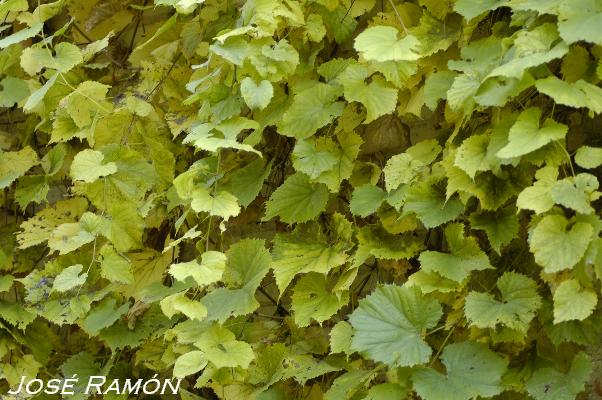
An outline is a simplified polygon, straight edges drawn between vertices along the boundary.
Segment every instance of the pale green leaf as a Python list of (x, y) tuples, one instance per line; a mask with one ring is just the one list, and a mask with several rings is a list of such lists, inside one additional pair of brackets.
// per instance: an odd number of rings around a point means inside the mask
[(318, 184), (310, 182), (306, 174), (296, 173), (288, 178), (270, 197), (266, 205), (266, 211), (263, 220), (268, 220), (273, 218), (278, 215), (282, 221), (288, 223), (296, 223), (305, 222), (316, 217), (325, 209), (328, 198), (328, 192), (327, 187), (323, 184)]
[(264, 109), (270, 102), (273, 96), (273, 87), (269, 80), (262, 80), (258, 85), (251, 77), (245, 77), (241, 82), (240, 90), (243, 98), (248, 107), (252, 109)]
[(194, 345), (204, 352), (206, 359), (218, 368), (229, 367), (238, 367), (247, 368), (251, 362), (255, 357), (251, 346), (245, 342), (236, 340), (234, 334), (227, 329), (218, 325), (214, 325), (202, 333)]
[(419, 288), (415, 287), (388, 285), (377, 286), (375, 291), (364, 299), (360, 300), (358, 308), (350, 315), (349, 320), (353, 327), (354, 331), (352, 342), (352, 349), (361, 353), (375, 361), (385, 363), (390, 366), (412, 366), (427, 362), (433, 351), (423, 338), (425, 329), (435, 327), (442, 314), (442, 308), (436, 300), (423, 295)]
[(363, 104), (366, 109), (366, 119), (363, 123), (369, 123), (383, 115), (392, 113), (395, 109), (397, 102), (397, 89), (388, 86), (384, 79), (378, 76), (372, 76), (370, 84), (364, 81), (369, 76), (368, 67), (358, 64), (351, 64), (337, 77), (337, 81), (343, 85), (345, 98), (351, 102), (359, 102)]
[(497, 156), (501, 158), (511, 158), (528, 154), (540, 148), (553, 141), (564, 139), (568, 130), (567, 126), (559, 123), (548, 117), (540, 127), (540, 120), (542, 112), (540, 108), (529, 108), (521, 113), (514, 124), (509, 131), (508, 144), (497, 152)]
[(570, 369), (567, 373), (563, 373), (553, 368), (547, 367), (537, 369), (526, 384), (527, 392), (536, 400), (571, 400), (576, 398), (578, 394), (585, 389), (585, 385), (592, 371), (592, 362), (589, 356), (583, 352), (579, 352), (575, 356), (572, 361)]
[(53, 291), (64, 292), (84, 284), (87, 278), (87, 272), (82, 273), (83, 269), (83, 265), (77, 264), (68, 267), (64, 269), (55, 277), (52, 288)]
[(292, 233), (286, 234), (277, 234), (273, 242), (274, 246), (272, 253), (273, 257), (272, 267), (278, 288), (282, 294), (295, 276), (300, 273), (316, 272), (326, 274), (332, 269), (341, 265), (347, 261), (346, 247), (344, 243), (330, 243), (317, 224), (310, 223), (303, 225), (298, 225)]
[(403, 154), (398, 154), (390, 158), (383, 169), (385, 176), (385, 186), (388, 192), (397, 189), (402, 184), (409, 184), (425, 166), (423, 162), (415, 159), (408, 153), (401, 153)]
[(463, 16), (468, 20), (470, 20), (488, 11), (494, 10), (500, 7), (506, 6), (508, 2), (507, 0), (457, 0), (454, 5), (454, 10)]
[(495, 396), (503, 391), (501, 379), (506, 370), (507, 362), (501, 356), (487, 348), (485, 344), (470, 342), (458, 342), (446, 346), (441, 354), (441, 358), (447, 373), (443, 374), (432, 368), (417, 369), (413, 374), (414, 387), (419, 396), (425, 400), (471, 400), (479, 397), (484, 398)]
[(102, 260), (100, 266), (102, 277), (112, 282), (126, 284), (132, 284), (134, 281), (134, 277), (132, 273), (132, 269), (129, 261), (119, 254), (109, 245), (106, 245), (101, 248), (100, 253)]
[(221, 279), (226, 266), (226, 257), (223, 253), (216, 251), (206, 251), (201, 256), (201, 261), (193, 260), (188, 262), (173, 264), (170, 266), (169, 273), (176, 279), (183, 282), (189, 277), (191, 277), (196, 281), (199, 286), (205, 286), (218, 281)]
[(293, 165), (296, 170), (305, 174), (314, 179), (324, 172), (328, 171), (333, 168), (338, 161), (338, 156), (339, 150), (335, 143), (329, 138), (320, 137), (316, 139), (311, 138), (304, 140), (298, 140), (293, 151)]
[(199, 371), (205, 368), (207, 364), (207, 359), (204, 352), (198, 350), (194, 350), (181, 355), (176, 359), (173, 369), (173, 373), (174, 377), (179, 378), (184, 378), (185, 376), (194, 374)]
[(598, 299), (595, 291), (591, 289), (583, 288), (576, 279), (568, 279), (559, 284), (554, 293), (553, 299), (554, 301), (554, 323), (556, 324), (564, 321), (575, 320), (583, 320), (591, 315), (598, 302)]
[(406, 200), (403, 208), (404, 212), (413, 212), (427, 228), (432, 228), (438, 226), (454, 219), (464, 211), (464, 205), (456, 198), (446, 199), (445, 193), (445, 189), (442, 185), (442, 181), (435, 179), (428, 179), (414, 185), (410, 185), (406, 192)]
[(469, 219), (472, 229), (484, 230), (486, 233), (492, 248), (499, 254), (501, 252), (501, 248), (509, 243), (518, 236), (519, 228), (519, 220), (515, 209), (511, 207), (507, 207), (494, 211), (483, 211), (471, 214)]
[(359, 187), (354, 190), (349, 206), (352, 213), (361, 217), (366, 217), (376, 212), (387, 196), (385, 192), (379, 187), (368, 184)]
[(417, 51), (420, 43), (416, 37), (411, 35), (407, 35), (401, 39), (398, 39), (399, 31), (395, 28), (390, 26), (376, 25), (366, 29), (357, 36), (354, 42), (354, 47), (366, 60), (383, 62), (386, 61), (413, 61), (419, 58)]
[(0, 49), (3, 49), (14, 44), (19, 43), (25, 40), (33, 37), (37, 35), (42, 29), (44, 24), (40, 22), (33, 25), (27, 28), (21, 30), (0, 40)]
[(602, 88), (581, 80), (571, 83), (561, 80), (554, 76), (538, 80), (535, 85), (539, 91), (551, 97), (556, 103), (577, 108), (589, 108), (595, 113), (602, 113)]
[(562, 216), (558, 215), (548, 215), (539, 221), (532, 231), (529, 238), (530, 248), (535, 257), (535, 261), (544, 268), (545, 272), (552, 273), (571, 268), (583, 257), (591, 241), (594, 230), (590, 224), (585, 222), (577, 222), (569, 226), (569, 221)]
[(125, 303), (118, 307), (116, 307), (116, 300), (113, 298), (105, 298), (102, 302), (93, 307), (82, 323), (82, 327), (89, 336), (94, 336), (102, 329), (110, 326), (115, 323), (118, 319), (128, 311), (130, 305), (129, 303)]
[(95, 235), (83, 229), (79, 223), (63, 223), (53, 230), (48, 239), (48, 247), (54, 251), (58, 250), (60, 254), (66, 254), (73, 251), (86, 244), (95, 240)]
[(323, 274), (311, 272), (300, 278), (293, 290), (292, 298), (292, 304), (293, 316), (296, 324), (301, 327), (309, 326), (311, 321), (314, 320), (320, 324), (327, 320), (349, 301), (349, 292), (343, 292), (340, 296), (328, 289), (328, 284), (327, 279)]
[(330, 123), (343, 112), (344, 104), (336, 99), (341, 95), (341, 91), (337, 87), (317, 82), (299, 93), (295, 94), (291, 105), (284, 113), (280, 122), (277, 124), (278, 130), (281, 134), (301, 139), (307, 138), (315, 134), (317, 130)]
[(559, 2), (559, 14), (558, 29), (562, 38), (569, 44), (579, 41), (584, 41), (597, 44), (602, 46), (602, 34), (599, 28), (602, 24), (602, 6), (597, 0), (576, 0), (569, 3), (563, 2)]
[(558, 169), (551, 166), (547, 166), (537, 171), (535, 175), (537, 180), (533, 185), (524, 189), (518, 196), (516, 203), (518, 208), (532, 210), (539, 214), (547, 211), (554, 206), (554, 201), (551, 196), (550, 191), (556, 182), (558, 175)]
[(62, 73), (67, 72), (77, 65), (84, 61), (81, 50), (74, 44), (67, 42), (61, 42), (54, 46), (54, 56), (51, 50), (43, 46), (27, 47), (23, 52), (21, 56), (21, 67), (30, 75), (34, 75), (44, 68), (50, 68)]
[(352, 325), (345, 321), (340, 321), (334, 325), (330, 332), (330, 349), (332, 353), (338, 353), (342, 352), (346, 354), (351, 354), (351, 345), (353, 334), (353, 329)]
[(464, 230), (464, 225), (461, 223), (451, 223), (445, 227), (445, 236), (450, 253), (445, 253), (434, 251), (425, 251), (420, 254), (419, 259), (422, 270), (428, 272), (435, 272), (444, 277), (455, 281), (459, 283), (465, 280), (469, 276), (472, 271), (479, 271), (493, 268), (490, 263), (488, 257), (480, 248), (476, 240), (472, 236), (465, 237)]
[(2, 152), (0, 149), (0, 189), (4, 189), (14, 182), (18, 178), (22, 176), (31, 168), (39, 163), (37, 154), (31, 147), (27, 146), (20, 150), (15, 152)]
[(488, 293), (471, 291), (466, 298), (464, 307), (466, 316), (472, 325), (482, 328), (496, 328), (500, 324), (523, 333), (527, 332), (530, 323), (533, 319), (537, 310), (541, 304), (541, 299), (537, 292), (537, 284), (531, 279), (523, 275), (513, 272), (505, 272), (498, 280), (496, 285), (500, 293), (500, 300), (496, 299), (492, 294)]
[(575, 161), (579, 166), (583, 168), (590, 169), (596, 168), (602, 164), (602, 148), (596, 147), (586, 146), (582, 146), (577, 149), (575, 156)]
[(228, 192), (223, 190), (219, 190), (215, 193), (210, 192), (206, 187), (198, 187), (192, 194), (191, 208), (196, 212), (206, 212), (213, 216), (218, 216), (226, 220), (239, 214), (240, 212), (240, 207), (238, 204), (238, 200), (235, 196)]
[(599, 184), (596, 177), (587, 173), (580, 173), (573, 177), (565, 178), (556, 182), (552, 187), (550, 191), (550, 196), (555, 203), (559, 204), (583, 214), (591, 214), (595, 210), (591, 207), (590, 203), (600, 197), (600, 192), (597, 191)]
[(117, 172), (117, 165), (113, 162), (103, 163), (104, 155), (100, 152), (89, 149), (84, 149), (75, 156), (71, 165), (70, 174), (74, 180), (78, 180), (86, 182), (93, 182), (99, 178), (110, 175)]

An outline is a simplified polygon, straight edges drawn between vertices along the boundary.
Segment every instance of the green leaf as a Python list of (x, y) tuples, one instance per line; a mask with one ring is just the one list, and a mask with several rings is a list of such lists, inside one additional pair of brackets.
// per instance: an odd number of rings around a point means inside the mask
[(487, 255), (480, 249), (476, 240), (472, 236), (465, 237), (464, 232), (464, 225), (461, 223), (451, 223), (445, 227), (445, 237), (450, 253), (445, 253), (434, 251), (425, 251), (420, 254), (419, 259), (422, 270), (428, 272), (435, 272), (444, 277), (460, 283), (468, 277), (472, 271), (480, 271), (493, 268), (490, 263)]
[(273, 88), (271, 82), (263, 79), (258, 85), (251, 77), (245, 77), (241, 82), (240, 90), (243, 98), (248, 107), (252, 109), (264, 109), (270, 102), (273, 96)]
[(35, 75), (44, 68), (50, 68), (62, 73), (67, 72), (79, 64), (83, 62), (83, 58), (81, 50), (74, 44), (67, 42), (61, 42), (54, 46), (54, 56), (48, 48), (42, 46), (28, 47), (24, 50), (21, 56), (21, 67), (30, 75)]
[(315, 134), (317, 130), (330, 123), (343, 112), (344, 104), (336, 99), (341, 95), (341, 91), (337, 87), (318, 82), (314, 84), (294, 95), (292, 103), (289, 108), (285, 111), (279, 124), (277, 124), (278, 130), (281, 134), (299, 139), (307, 138)]
[(454, 165), (460, 168), (474, 180), (477, 172), (488, 171), (497, 171), (500, 169), (502, 162), (495, 154), (505, 145), (505, 138), (500, 137), (501, 130), (491, 134), (473, 135), (464, 140), (458, 149), (454, 161)]
[(227, 329), (218, 325), (212, 325), (209, 329), (202, 333), (194, 345), (204, 352), (206, 359), (218, 368), (231, 367), (238, 367), (247, 368), (255, 356), (251, 347), (248, 343), (236, 340), (234, 334)]
[(472, 229), (477, 229), (485, 231), (492, 247), (499, 255), (501, 248), (509, 243), (518, 236), (519, 228), (519, 220), (515, 209), (511, 207), (507, 207), (496, 211), (483, 211), (471, 214), (469, 218)]
[(326, 274), (332, 269), (345, 263), (348, 257), (346, 253), (347, 247), (345, 243), (331, 243), (315, 222), (303, 225), (298, 225), (292, 233), (286, 234), (278, 234), (274, 239), (273, 258), (272, 267), (278, 288), (281, 295), (296, 275), (302, 273), (315, 272)]
[(589, 108), (595, 113), (602, 113), (602, 89), (585, 81), (581, 80), (571, 83), (561, 80), (554, 76), (539, 80), (534, 84), (540, 92), (549, 96), (557, 103), (571, 107), (580, 108)]
[(510, 59), (490, 72), (487, 77), (501, 76), (520, 79), (523, 75), (526, 69), (544, 64), (565, 55), (569, 49), (565, 42), (562, 41), (558, 42), (558, 35), (555, 24), (551, 23), (545, 23), (529, 31), (525, 30), (518, 31), (514, 40), (514, 45), (508, 50), (507, 54), (512, 55)]
[(529, 394), (536, 400), (566, 400), (575, 399), (577, 395), (585, 389), (585, 385), (592, 371), (592, 362), (589, 356), (580, 351), (572, 360), (571, 367), (567, 373), (563, 373), (548, 367), (537, 369), (526, 384), (526, 388)]
[(501, 158), (509, 158), (521, 156), (532, 152), (540, 148), (553, 141), (564, 139), (568, 130), (567, 126), (559, 123), (550, 118), (546, 119), (541, 127), (539, 122), (542, 114), (541, 109), (537, 108), (529, 108), (521, 113), (509, 132), (508, 140), (508, 144), (497, 152), (497, 156)]
[(59, 251), (59, 254), (67, 254), (90, 242), (94, 241), (95, 235), (83, 229), (79, 223), (64, 223), (55, 228), (48, 239), (48, 247), (54, 251)]
[(581, 167), (587, 169), (591, 169), (596, 168), (602, 164), (602, 148), (596, 147), (586, 146), (582, 146), (577, 149), (575, 156), (575, 162)]
[(83, 269), (83, 265), (77, 264), (68, 267), (64, 269), (55, 277), (52, 289), (54, 291), (60, 292), (64, 292), (74, 288), (74, 287), (83, 285), (86, 280), (88, 275), (87, 272), (82, 273)]
[(419, 369), (413, 373), (414, 388), (419, 396), (425, 400), (470, 400), (479, 397), (485, 398), (495, 396), (503, 391), (501, 379), (506, 370), (507, 361), (494, 352), (488, 349), (485, 344), (470, 342), (460, 342), (447, 345), (441, 355), (441, 359), (446, 369), (445, 375), (431, 368)]
[(403, 39), (398, 39), (399, 32), (395, 27), (378, 25), (367, 28), (357, 36), (354, 42), (354, 47), (362, 56), (365, 60), (382, 62), (387, 61), (411, 61), (416, 60), (420, 57), (417, 51), (420, 43), (416, 37), (408, 34)]
[(100, 265), (101, 271), (101, 276), (109, 281), (117, 283), (130, 284), (134, 283), (134, 276), (133, 276), (130, 263), (124, 257), (120, 255), (110, 245), (106, 245), (101, 248), (100, 253), (102, 260)]
[(270, 197), (266, 205), (266, 211), (263, 220), (267, 221), (278, 215), (283, 222), (289, 223), (297, 223), (309, 221), (317, 216), (325, 209), (328, 198), (328, 192), (327, 187), (323, 184), (317, 183), (311, 183), (307, 175), (300, 173), (296, 173), (288, 178)]
[(342, 352), (346, 354), (351, 354), (351, 345), (353, 334), (353, 329), (352, 325), (345, 321), (340, 321), (330, 330), (330, 347), (331, 353), (338, 353)]
[(223, 121), (218, 124), (212, 123), (202, 123), (194, 126), (190, 129), (190, 133), (183, 141), (183, 143), (192, 143), (197, 149), (215, 152), (223, 148), (230, 148), (253, 152), (259, 155), (261, 154), (251, 146), (247, 144), (242, 144), (237, 141), (237, 137), (241, 131), (250, 129), (255, 130), (259, 129), (259, 125), (256, 121), (238, 116)]
[(220, 187), (226, 191), (232, 194), (237, 198), (240, 205), (246, 207), (250, 205), (260, 192), (263, 186), (265, 180), (270, 174), (272, 166), (271, 162), (265, 165), (262, 159), (257, 159), (246, 166), (235, 171), (222, 181), (220, 181)]
[(117, 172), (117, 166), (115, 162), (103, 163), (104, 155), (100, 152), (88, 149), (81, 151), (75, 156), (71, 165), (70, 174), (74, 180), (78, 180), (86, 182), (95, 182), (98, 178), (110, 175)]
[[(6, 48), (14, 44), (19, 43), (25, 40), (34, 37), (42, 30), (44, 23), (37, 23), (29, 27), (21, 30), (0, 40), (0, 49)], [(7, 14), (7, 11), (2, 11)], [(7, 3), (6, 1), (3, 5)]]
[(303, 173), (314, 179), (333, 168), (338, 161), (338, 156), (339, 150), (335, 143), (329, 138), (320, 137), (315, 140), (311, 138), (304, 140), (298, 140), (293, 151), (293, 165), (295, 170)]
[(26, 81), (24, 80), (9, 76), (7, 76), (0, 81), (0, 107), (11, 107), (28, 97), (30, 93), (30, 89)]
[(584, 41), (597, 44), (602, 46), (602, 34), (599, 29), (602, 23), (602, 7), (596, 0), (577, 0), (568, 4), (561, 2), (559, 4), (559, 13), (558, 29), (562, 38), (569, 44), (579, 41)]
[(423, 162), (415, 159), (408, 153), (402, 153), (389, 158), (383, 170), (385, 177), (385, 186), (388, 192), (397, 189), (402, 184), (409, 184), (425, 166)]
[(129, 303), (125, 303), (118, 307), (116, 307), (116, 300), (113, 298), (105, 298), (102, 302), (93, 307), (82, 323), (82, 327), (87, 334), (94, 337), (100, 330), (110, 326), (116, 322), (123, 315), (128, 312), (130, 304)]
[(536, 172), (535, 177), (537, 180), (533, 185), (524, 189), (518, 196), (516, 203), (518, 208), (532, 210), (539, 214), (543, 213), (551, 209), (554, 205), (554, 201), (551, 196), (550, 191), (557, 181), (558, 173), (557, 167), (547, 166)]
[(439, 71), (427, 77), (424, 84), (424, 93), (425, 105), (432, 111), (436, 110), (439, 100), (445, 100), (447, 97), (447, 92), (451, 87), (456, 76), (456, 74), (452, 71)]
[(196, 212), (206, 212), (213, 216), (218, 216), (226, 220), (239, 214), (240, 212), (240, 207), (238, 204), (238, 200), (235, 196), (228, 192), (220, 189), (217, 193), (211, 193), (208, 188), (198, 187), (192, 194), (191, 208)]
[(472, 291), (467, 296), (465, 302), (465, 314), (471, 324), (480, 328), (496, 328), (500, 324), (515, 330), (526, 333), (537, 310), (541, 305), (541, 299), (537, 292), (537, 285), (535, 281), (523, 275), (513, 272), (505, 272), (498, 280), (496, 285), (500, 293), (500, 300), (496, 299), (492, 294)]
[(161, 309), (166, 316), (171, 319), (176, 313), (181, 313), (191, 320), (201, 321), (207, 317), (208, 311), (206, 307), (203, 303), (191, 299), (186, 296), (186, 291), (182, 291), (168, 296), (162, 299), (160, 302)]
[(366, 217), (371, 214), (375, 213), (387, 196), (383, 190), (376, 186), (367, 184), (359, 187), (354, 190), (349, 206), (352, 213), (361, 217)]
[(564, 321), (575, 320), (583, 320), (591, 315), (598, 302), (598, 299), (595, 291), (581, 287), (578, 281), (574, 279), (568, 279), (559, 284), (554, 293), (553, 299), (554, 301), (554, 323), (556, 324)]
[(426, 363), (432, 354), (432, 350), (423, 338), (424, 330), (435, 326), (441, 317), (442, 313), (441, 307), (436, 300), (423, 295), (419, 288), (415, 287), (388, 285), (382, 285), (377, 287), (373, 293), (360, 301), (357, 309), (350, 315), (349, 320), (353, 327), (354, 331), (352, 342), (352, 349), (360, 352), (375, 361), (385, 363), (391, 367), (400, 366), (411, 366)]
[(463, 16), (468, 20), (470, 20), (488, 11), (494, 10), (501, 7), (505, 6), (509, 2), (506, 0), (458, 0), (454, 5), (454, 10)]
[(437, 179), (428, 179), (414, 185), (410, 185), (406, 192), (406, 200), (403, 208), (404, 212), (413, 212), (427, 228), (433, 228), (454, 219), (464, 211), (464, 205), (456, 198), (446, 199), (444, 187), (441, 186), (443, 182)]
[(208, 362), (204, 352), (198, 350), (194, 350), (183, 354), (178, 357), (175, 362), (173, 369), (173, 376), (177, 378), (183, 378), (189, 375), (195, 374), (197, 372), (205, 368)]
[(31, 147), (27, 146), (16, 152), (2, 152), (0, 149), (0, 189), (3, 189), (7, 187), (18, 178), (22, 176), (31, 168), (39, 163), (37, 154)]
[(50, 188), (47, 177), (44, 175), (28, 175), (19, 179), (15, 193), (15, 199), (22, 209), (26, 208), (29, 203), (41, 203), (46, 200)]
[(336, 135), (339, 144), (339, 148), (337, 152), (337, 161), (331, 169), (320, 174), (314, 181), (323, 183), (327, 186), (329, 191), (334, 193), (338, 192), (343, 180), (350, 178), (355, 164), (354, 163), (360, 152), (360, 148), (363, 142), (361, 136), (354, 132), (339, 131)]
[(548, 215), (539, 221), (532, 231), (529, 238), (530, 248), (534, 255), (537, 263), (543, 267), (545, 272), (552, 273), (571, 268), (583, 257), (592, 238), (594, 231), (593, 227), (589, 224), (585, 222), (577, 222), (569, 226), (569, 221), (562, 216), (558, 215)]
[(550, 195), (554, 202), (583, 214), (590, 214), (595, 211), (589, 204), (600, 197), (600, 193), (596, 190), (599, 185), (597, 178), (591, 174), (581, 173), (573, 177), (569, 177), (558, 181), (551, 187)]
[(207, 251), (202, 254), (200, 263), (196, 260), (182, 263), (172, 264), (169, 269), (170, 275), (174, 277), (174, 279), (184, 282), (188, 277), (192, 277), (199, 286), (206, 286), (220, 280), (226, 267), (226, 255), (217, 251)]
[(255, 298), (255, 292), (270, 268), (271, 258), (270, 254), (265, 248), (264, 241), (256, 239), (243, 239), (231, 246), (226, 253), (227, 263), (222, 278), (227, 286), (211, 291), (200, 300), (206, 307), (208, 311), (207, 319), (222, 322), (231, 317), (251, 313), (258, 308), (259, 304)]
[(292, 298), (292, 307), (294, 319), (296, 324), (301, 327), (309, 326), (312, 319), (320, 324), (327, 320), (349, 301), (349, 293), (345, 291), (340, 295), (329, 290), (327, 279), (323, 274), (311, 272), (299, 279), (293, 290)]
[(381, 227), (377, 227), (363, 226), (358, 233), (358, 238), (359, 246), (355, 257), (356, 261), (361, 260), (360, 264), (364, 262), (368, 257), (373, 256), (380, 259), (389, 259), (393, 260), (408, 259), (413, 257), (423, 248), (423, 244), (421, 240), (415, 236), (411, 235), (397, 235), (391, 234)]
[(370, 75), (367, 67), (359, 64), (351, 64), (337, 77), (337, 81), (343, 85), (345, 98), (351, 102), (355, 101), (363, 104), (366, 109), (366, 119), (363, 123), (369, 123), (386, 114), (392, 113), (395, 109), (397, 102), (397, 89), (389, 87), (385, 81), (380, 76), (372, 75), (370, 84), (364, 81)]

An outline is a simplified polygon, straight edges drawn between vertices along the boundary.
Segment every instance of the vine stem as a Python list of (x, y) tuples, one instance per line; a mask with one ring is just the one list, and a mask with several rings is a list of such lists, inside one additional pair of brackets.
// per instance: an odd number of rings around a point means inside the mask
[(392, 0), (388, 0), (393, 9), (400, 24), (406, 35), (408, 35), (409, 34), (408, 30), (403, 21), (395, 5)]
[(443, 342), (432, 359), (429, 364), (429, 367), (433, 365), (434, 363), (439, 357), (445, 346), (451, 337), (451, 336), (455, 330), (455, 329), (458, 325), (460, 321), (461, 320), (457, 320), (453, 325), (450, 330), (448, 334), (446, 336)]

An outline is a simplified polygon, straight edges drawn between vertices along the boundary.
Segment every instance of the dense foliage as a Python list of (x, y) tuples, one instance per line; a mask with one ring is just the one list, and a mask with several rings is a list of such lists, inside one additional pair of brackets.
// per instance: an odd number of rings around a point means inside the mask
[(567, 400), (602, 392), (598, 362), (602, 322), (599, 302), (602, 261), (599, 178), (602, 162), (602, 88), (602, 4), (601, 0), (265, 0), (61, 0), (43, 4), (25, 0), (4, 0), (0, 5), (0, 186), (2, 193), (0, 229), (0, 392), (15, 386), (23, 375), (44, 379), (105, 374), (114, 378), (183, 377), (181, 399), (381, 399), (469, 400), (478, 398)]

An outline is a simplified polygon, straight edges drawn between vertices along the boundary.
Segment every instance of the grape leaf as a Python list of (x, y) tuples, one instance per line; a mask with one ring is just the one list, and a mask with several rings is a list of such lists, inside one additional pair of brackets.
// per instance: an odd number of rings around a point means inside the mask
[(575, 320), (583, 320), (591, 315), (598, 302), (598, 298), (594, 290), (582, 288), (578, 281), (574, 279), (568, 279), (559, 284), (554, 293), (554, 323), (556, 324), (564, 321)]
[(286, 179), (283, 185), (278, 188), (271, 196), (266, 205), (266, 212), (263, 219), (268, 220), (278, 215), (283, 222), (291, 223), (295, 222), (299, 223), (308, 221), (316, 216), (325, 209), (328, 198), (328, 191), (325, 185), (321, 184), (311, 183), (307, 175), (300, 173), (296, 173)]
[(532, 231), (529, 240), (530, 248), (535, 257), (535, 261), (542, 266), (546, 272), (551, 273), (560, 271), (571, 268), (583, 257), (590, 242), (594, 231), (593, 227), (589, 224), (585, 222), (576, 222), (569, 228), (569, 221), (562, 216), (558, 215), (548, 215), (539, 221)]
[(411, 366), (428, 362), (432, 350), (422, 337), (424, 329), (431, 328), (436, 325), (442, 314), (441, 307), (437, 301), (422, 294), (419, 288), (415, 287), (388, 285), (381, 285), (376, 288), (374, 292), (359, 302), (359, 307), (348, 317), (354, 332), (351, 346), (353, 350), (358, 351), (375, 361), (382, 362), (390, 366)]
[(413, 375), (414, 386), (417, 393), (425, 400), (468, 400), (480, 397), (492, 397), (503, 391), (501, 379), (506, 369), (507, 361), (489, 349), (484, 344), (471, 342), (460, 342), (447, 345), (440, 356), (446, 368), (445, 375), (431, 368), (425, 368), (416, 370)]
[(526, 333), (532, 320), (541, 304), (541, 299), (537, 292), (537, 284), (531, 279), (523, 275), (513, 272), (505, 272), (498, 280), (496, 285), (501, 295), (500, 300), (488, 293), (471, 291), (466, 298), (465, 313), (471, 324), (480, 328), (495, 328), (499, 324)]

